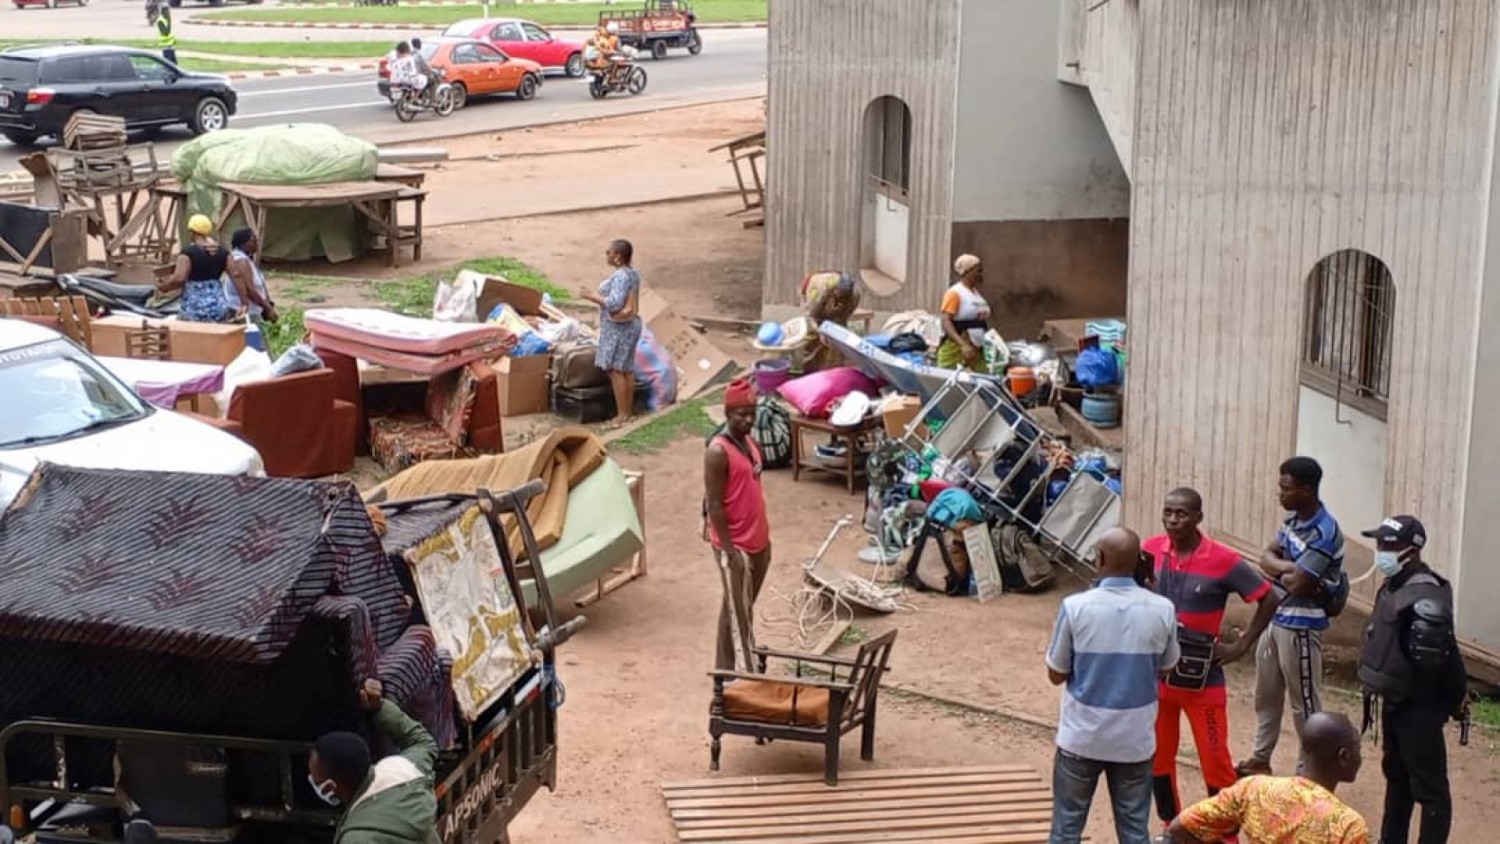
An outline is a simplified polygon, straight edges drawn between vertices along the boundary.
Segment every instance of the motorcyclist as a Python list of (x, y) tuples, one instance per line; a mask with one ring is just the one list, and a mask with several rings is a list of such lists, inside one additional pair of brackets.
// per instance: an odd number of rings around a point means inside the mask
[(410, 43), (402, 42), (397, 45), (395, 58), (388, 65), (392, 85), (408, 88), (416, 92), (418, 99), (424, 99), (429, 76), (422, 72), (413, 57), (413, 53)]
[(620, 52), (617, 23), (613, 21), (600, 25), (586, 43), (586, 52), (589, 70), (601, 74), (606, 84), (615, 84), (622, 71), (621, 64), (613, 60)]
[(417, 70), (425, 76), (427, 80), (426, 91), (430, 92), (436, 90), (436, 86), (439, 80), (437, 72), (428, 61), (423, 53), (421, 38), (413, 37), (410, 42), (412, 49), (412, 56)]

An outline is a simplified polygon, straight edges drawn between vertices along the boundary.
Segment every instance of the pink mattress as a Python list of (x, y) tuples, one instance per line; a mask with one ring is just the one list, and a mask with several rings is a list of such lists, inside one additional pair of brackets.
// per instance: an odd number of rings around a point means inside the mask
[(397, 351), (379, 346), (373, 346), (333, 336), (324, 335), (315, 330), (312, 334), (311, 343), (315, 349), (337, 352), (378, 365), (431, 376), (456, 369), (475, 360), (499, 357), (505, 354), (505, 344), (497, 342), (488, 343), (438, 355), (426, 355)]
[(453, 323), (411, 317), (376, 309), (352, 308), (332, 308), (306, 311), (305, 322), (308, 329), (321, 336), (389, 350), (394, 352), (430, 356), (440, 356), (474, 347), (492, 346), (505, 340), (507, 332), (498, 326), (489, 324)]

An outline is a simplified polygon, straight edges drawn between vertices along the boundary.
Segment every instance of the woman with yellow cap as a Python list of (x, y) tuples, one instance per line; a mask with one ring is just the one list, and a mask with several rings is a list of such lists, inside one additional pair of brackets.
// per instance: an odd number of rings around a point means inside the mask
[(965, 253), (956, 259), (953, 269), (959, 280), (944, 293), (940, 309), (942, 326), (945, 338), (937, 349), (937, 363), (940, 368), (949, 369), (966, 368), (977, 371), (983, 363), (981, 351), (983, 337), (988, 327), (990, 307), (978, 289), (983, 285), (983, 265), (979, 257)]
[(205, 322), (222, 322), (234, 315), (225, 296), (222, 278), (226, 270), (228, 255), (213, 237), (214, 226), (207, 216), (195, 213), (187, 222), (191, 240), (177, 257), (172, 277), (157, 285), (162, 292), (182, 289), (181, 320)]

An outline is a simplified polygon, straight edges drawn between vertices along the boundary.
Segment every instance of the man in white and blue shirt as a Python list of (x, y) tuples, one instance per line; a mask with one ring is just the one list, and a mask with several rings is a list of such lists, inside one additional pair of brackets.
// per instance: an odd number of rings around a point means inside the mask
[(1330, 595), (1340, 588), (1344, 559), (1344, 538), (1336, 521), (1320, 501), (1319, 490), (1323, 474), (1320, 465), (1310, 457), (1292, 457), (1280, 466), (1279, 502), (1289, 514), (1259, 563), (1264, 573), (1274, 582), (1282, 599), (1267, 634), (1258, 642), (1255, 702), (1257, 729), (1251, 756), (1236, 767), (1240, 776), (1271, 774), (1271, 758), (1280, 737), (1284, 704), (1290, 698), (1294, 728), (1299, 738), (1298, 771), (1303, 769), (1306, 760), (1299, 743), (1307, 717), (1321, 710), (1322, 634), (1329, 626)]
[(1064, 599), (1046, 658), (1049, 678), (1055, 685), (1066, 684), (1061, 703), (1053, 774), (1054, 808), (1049, 844), (1077, 844), (1081, 839), (1100, 774), (1107, 779), (1119, 844), (1147, 844), (1152, 792), (1152, 760), (1154, 755), (1158, 681), (1179, 659), (1174, 604), (1137, 583), (1133, 576), (1142, 557), (1138, 535), (1118, 527), (1106, 533), (1097, 543), (1099, 579), (1093, 588)]

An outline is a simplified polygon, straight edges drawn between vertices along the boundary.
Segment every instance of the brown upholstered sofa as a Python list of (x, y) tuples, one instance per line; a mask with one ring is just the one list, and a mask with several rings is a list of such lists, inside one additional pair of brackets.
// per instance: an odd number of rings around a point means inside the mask
[(348, 471), (352, 466), (355, 455), (354, 435), (358, 421), (355, 405), (336, 397), (336, 374), (332, 369), (324, 368), (239, 385), (234, 392), (224, 419), (215, 421), (216, 425), (235, 434), (256, 448), (263, 460), (267, 474), (274, 477), (312, 478)]
[(357, 421), (352, 432), (358, 454), (371, 454), (391, 472), (424, 460), (504, 451), (502, 419), (499, 410), (498, 377), (487, 363), (474, 362), (459, 370), (433, 377), (426, 387), (421, 401), (399, 409), (367, 406), (361, 386), (357, 361), (353, 357), (326, 350), (317, 350), (320, 357), (335, 374), (337, 398), (355, 406)]

